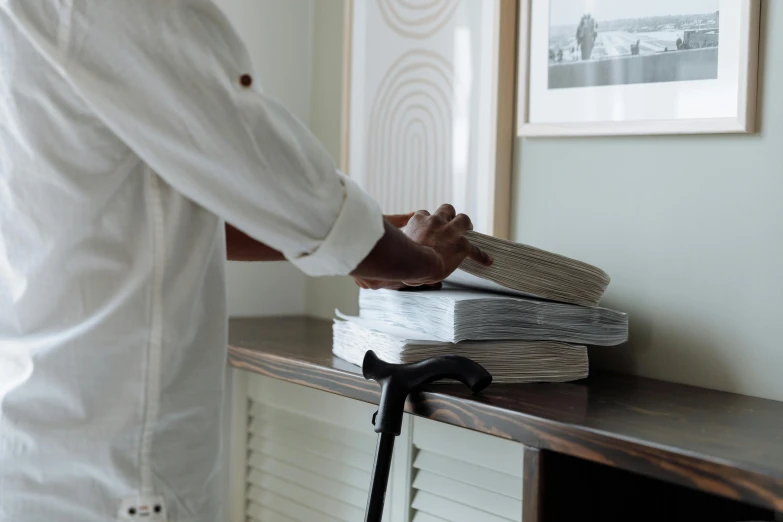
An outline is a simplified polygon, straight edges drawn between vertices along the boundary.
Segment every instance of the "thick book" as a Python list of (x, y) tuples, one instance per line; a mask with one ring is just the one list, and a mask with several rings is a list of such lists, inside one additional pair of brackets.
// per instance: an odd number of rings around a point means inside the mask
[(565, 382), (587, 378), (589, 370), (587, 347), (565, 343), (548, 341), (472, 341), (457, 343), (442, 342), (433, 336), (366, 319), (341, 316), (335, 320), (333, 328), (333, 352), (336, 356), (360, 367), (368, 349), (372, 349), (382, 360), (397, 364), (411, 363), (442, 355), (458, 355), (467, 357), (480, 364), (493, 375), (493, 382), (500, 383)]
[(424, 332), (438, 341), (452, 343), (467, 341), (552, 341), (601, 346), (620, 345), (628, 340), (628, 316), (624, 313), (604, 308), (579, 306), (447, 285), (442, 290), (420, 291), (361, 290), (360, 295), (360, 314), (362, 318), (416, 332)]
[(494, 265), (486, 267), (467, 259), (455, 274), (449, 278), (449, 282), (490, 290), (511, 292), (560, 302), (593, 307), (598, 305), (610, 281), (609, 276), (602, 270), (592, 265), (530, 246), (496, 238), (475, 232), (469, 232), (467, 238), (494, 258)]

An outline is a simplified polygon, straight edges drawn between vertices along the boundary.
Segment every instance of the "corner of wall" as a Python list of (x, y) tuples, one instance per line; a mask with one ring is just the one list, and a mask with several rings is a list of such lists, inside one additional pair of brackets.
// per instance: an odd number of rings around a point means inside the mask
[(308, 279), (306, 287), (306, 293), (305, 306), (307, 315), (318, 318), (328, 320), (334, 318), (336, 309), (343, 313), (350, 315), (358, 315), (358, 288), (350, 277), (331, 277), (329, 278)]
[[(313, 55), (316, 48), (313, 44), (314, 0), (288, 0), (281, 2), (274, 0), (217, 0), (246, 44), (264, 90), (270, 95), (280, 100), (304, 122), (308, 124), (312, 111)], [(227, 270), (227, 285), (229, 313), (230, 317), (297, 315), (305, 314), (306, 277), (288, 263), (229, 263)]]
[[(339, 158), (341, 148), (343, 65), (344, 0), (317, 0), (314, 6), (312, 79), (311, 129), (335, 159)], [(336, 308), (347, 314), (355, 314), (358, 310), (358, 289), (349, 277), (335, 278), (311, 278), (307, 280), (305, 306), (308, 315), (326, 319), (332, 319)]]
[(286, 262), (263, 263), (249, 263), (229, 262), (227, 270), (228, 315), (232, 317), (285, 316), (306, 314), (305, 298), (307, 291), (307, 279), (296, 267)]

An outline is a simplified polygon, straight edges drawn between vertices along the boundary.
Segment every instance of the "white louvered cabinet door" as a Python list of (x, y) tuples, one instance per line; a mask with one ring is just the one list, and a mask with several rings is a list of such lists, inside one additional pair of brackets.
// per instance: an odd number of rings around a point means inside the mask
[[(370, 423), (375, 406), (257, 375), (247, 375), (247, 412), (242, 415), (245, 453), (241, 458), (239, 483), (244, 491), (234, 522), (363, 522), (377, 438)], [(523, 445), (456, 427), (406, 415), (402, 434), (396, 441), (383, 522), (522, 522)]]
[[(250, 522), (363, 522), (373, 463), (376, 439), (370, 422), (375, 408), (367, 404), (263, 377), (251, 376), (248, 385), (246, 500), (245, 521)], [(389, 499), (384, 520), (393, 522)]]
[(413, 439), (412, 462), (410, 471), (411, 491), (412, 522), (522, 522), (523, 445), (462, 429), (417, 418), (413, 422)]

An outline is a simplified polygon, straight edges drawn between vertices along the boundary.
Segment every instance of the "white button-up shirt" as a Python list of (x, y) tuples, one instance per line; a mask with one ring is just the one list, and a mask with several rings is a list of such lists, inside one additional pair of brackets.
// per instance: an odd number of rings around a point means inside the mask
[(280, 251), (305, 272), (313, 275), (348, 274), (369, 252), (384, 232), (378, 205), (339, 172), (321, 145), (284, 107), (261, 94), (242, 43), (220, 11), (209, 0), (0, 0), (0, 520), (15, 522), (105, 522), (113, 520), (167, 520), (171, 522), (221, 522), (220, 423), (227, 336), (224, 276), (225, 220)]

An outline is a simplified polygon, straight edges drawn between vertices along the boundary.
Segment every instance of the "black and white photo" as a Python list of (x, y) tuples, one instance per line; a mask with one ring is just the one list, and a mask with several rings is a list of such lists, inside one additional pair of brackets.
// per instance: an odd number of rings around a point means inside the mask
[(747, 133), (755, 131), (760, 15), (761, 0), (521, 0), (519, 63), (519, 134), (527, 136), (567, 136), (643, 134)]
[(720, 0), (550, 0), (549, 46), (548, 52), (550, 89), (626, 84), (718, 79)]

